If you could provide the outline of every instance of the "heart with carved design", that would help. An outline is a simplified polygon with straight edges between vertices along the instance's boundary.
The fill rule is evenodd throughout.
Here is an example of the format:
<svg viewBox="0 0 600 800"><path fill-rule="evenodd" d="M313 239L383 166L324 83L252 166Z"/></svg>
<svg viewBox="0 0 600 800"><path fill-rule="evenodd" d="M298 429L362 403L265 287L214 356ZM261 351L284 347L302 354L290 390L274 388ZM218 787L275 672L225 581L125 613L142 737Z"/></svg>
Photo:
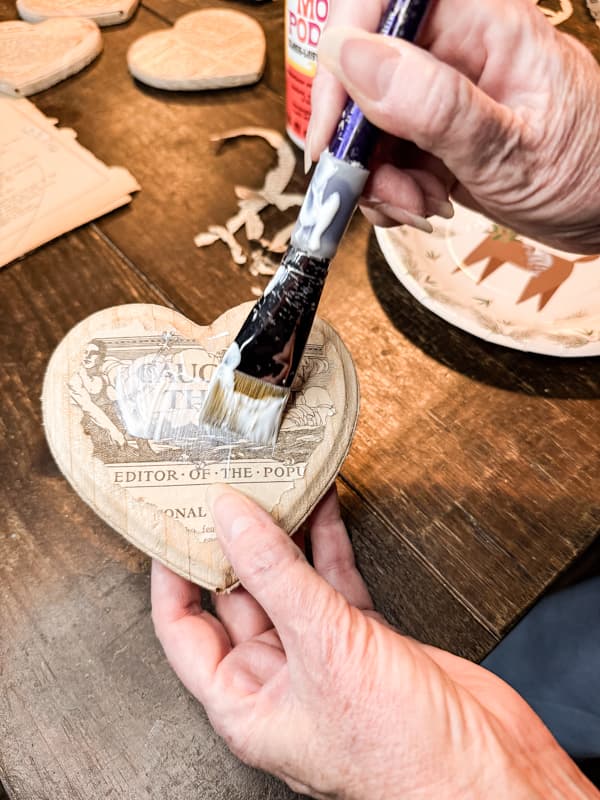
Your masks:
<svg viewBox="0 0 600 800"><path fill-rule="evenodd" d="M132 44L127 55L128 67L133 76L147 85L166 90L201 90L234 87L255 83L263 73L266 50L265 36L259 23L246 14L235 10L213 8L191 12L179 18L171 29L153 32L143 36Z"/></svg>
<svg viewBox="0 0 600 800"><path fill-rule="evenodd" d="M358 384L353 362L341 339L325 321L316 318L283 419L276 444L266 447L198 427L197 421L210 378L253 305L249 302L224 313L211 326L201 327L173 310L161 306L136 304L107 308L83 320L66 335L51 357L44 380L42 402L45 433L56 463L76 491L106 522L141 550L197 584L216 591L229 591L238 581L218 544L206 499L208 488L215 483L228 483L257 500L289 533L296 531L334 480L348 452L358 416Z"/></svg>
<svg viewBox="0 0 600 800"><path fill-rule="evenodd" d="M0 23L0 92L17 97L24 97L43 90L78 72L91 62L102 50L101 32L95 22L87 19L61 19L52 19L36 24L19 21L5 21Z"/></svg>
<svg viewBox="0 0 600 800"><path fill-rule="evenodd" d="M100 27L116 25L126 22L132 17L138 6L139 0L17 0L17 8L20 16L29 22L36 23L46 19L59 18L63 21L68 18L84 18L95 21Z"/></svg>

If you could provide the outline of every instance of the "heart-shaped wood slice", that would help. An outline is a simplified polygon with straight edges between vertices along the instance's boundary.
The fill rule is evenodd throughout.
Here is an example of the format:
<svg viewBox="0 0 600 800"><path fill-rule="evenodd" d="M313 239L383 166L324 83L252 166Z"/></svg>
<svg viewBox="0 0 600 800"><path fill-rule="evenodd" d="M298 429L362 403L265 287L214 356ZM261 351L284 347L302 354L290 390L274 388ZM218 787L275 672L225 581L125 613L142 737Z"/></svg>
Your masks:
<svg viewBox="0 0 600 800"><path fill-rule="evenodd" d="M264 33L259 23L244 13L228 9L204 9L189 13L179 18L172 29L149 33L134 42L128 51L127 58L130 71L135 78L153 87L170 90L201 90L233 87L254 83L261 77L264 68L266 48Z"/></svg>
<svg viewBox="0 0 600 800"><path fill-rule="evenodd" d="M138 6L139 0L17 0L17 9L20 16L30 22L39 22L46 19L57 18L86 18L94 21L100 26L109 26L123 23L130 19Z"/></svg>
<svg viewBox="0 0 600 800"><path fill-rule="evenodd" d="M264 447L223 434L209 433L196 424L210 378L253 304L248 303L228 311L208 327L200 327L170 309L154 305L126 305L103 310L82 321L68 333L53 354L45 376L42 399L44 423L49 446L60 469L81 497L110 525L148 555L155 557L183 576L207 588L224 592L238 582L217 541L205 498L209 485L226 481L257 500L291 533L300 526L334 479L349 449L358 414L358 383L352 359L337 334L322 320L315 321L275 446Z"/></svg>
<svg viewBox="0 0 600 800"><path fill-rule="evenodd" d="M24 97L49 87L79 71L93 60L102 51L102 41L99 28L93 20L73 18L60 20L54 19L36 24L18 21L0 22L0 92L17 97Z"/></svg>

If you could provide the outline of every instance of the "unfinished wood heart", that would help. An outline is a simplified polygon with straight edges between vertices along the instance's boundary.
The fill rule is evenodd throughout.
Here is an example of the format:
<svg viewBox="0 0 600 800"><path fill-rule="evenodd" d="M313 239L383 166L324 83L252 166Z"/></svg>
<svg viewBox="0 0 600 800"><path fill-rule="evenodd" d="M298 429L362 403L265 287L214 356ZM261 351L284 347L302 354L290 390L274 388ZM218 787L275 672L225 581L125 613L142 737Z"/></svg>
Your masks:
<svg viewBox="0 0 600 800"><path fill-rule="evenodd" d="M17 97L27 96L47 88L81 70L102 51L102 40L98 26L90 19L49 20L36 25L20 21L0 22L0 92Z"/></svg>
<svg viewBox="0 0 600 800"><path fill-rule="evenodd" d="M263 30L255 20L242 12L226 9L204 9L183 15L170 30L153 32L145 35L132 44L127 55L129 70L135 78L153 87L170 90L200 90L233 87L254 83L260 78L264 69L266 46Z"/></svg>
<svg viewBox="0 0 600 800"><path fill-rule="evenodd" d="M138 6L139 0L17 0L17 9L20 16L30 22L39 22L43 20L54 18L86 18L94 21L100 26L109 26L123 23L130 19Z"/></svg>
<svg viewBox="0 0 600 800"><path fill-rule="evenodd" d="M327 323L316 319L288 404L276 445L267 447L208 432L196 424L210 378L253 304L248 303L228 311L208 327L199 327L171 309L154 305L126 305L99 311L73 328L55 350L47 368L42 395L44 425L49 446L60 469L79 495L111 526L139 548L187 578L207 588L224 592L238 582L217 541L205 498L209 485L226 481L257 500L291 533L297 529L332 483L348 451L358 415L358 383L352 359L339 337Z"/></svg>

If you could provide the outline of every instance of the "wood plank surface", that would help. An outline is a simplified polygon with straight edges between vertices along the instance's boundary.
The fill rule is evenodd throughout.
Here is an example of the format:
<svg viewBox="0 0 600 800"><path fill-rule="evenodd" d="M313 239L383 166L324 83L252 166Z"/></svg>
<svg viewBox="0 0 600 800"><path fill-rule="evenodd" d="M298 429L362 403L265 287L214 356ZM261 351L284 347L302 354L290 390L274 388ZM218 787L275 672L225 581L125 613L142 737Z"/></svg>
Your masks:
<svg viewBox="0 0 600 800"><path fill-rule="evenodd" d="M45 800L99 797L140 798L279 798L295 796L277 781L241 765L214 734L200 706L182 688L166 662L150 623L148 560L105 525L67 485L48 452L41 425L39 395L44 369L53 348L74 323L102 307L125 302L169 302L167 298L142 279L91 226L55 241L3 272L0 299L0 391L3 396L0 501L5 521L0 534L0 776L10 788L11 798ZM379 605L404 631L477 659L494 644L495 638L478 624L409 547L399 544L393 533L347 486L341 485L342 499L363 571ZM439 626L440 613L447 623ZM382 562L394 567L382 570Z"/></svg>
<svg viewBox="0 0 600 800"><path fill-rule="evenodd" d="M203 94L159 92L136 83L127 72L125 57L129 44L147 31L164 28L187 10L230 3L187 0L147 0L128 24L103 31L105 52L81 74L33 98L40 109L78 131L79 141L107 163L127 166L143 187L130 205L44 247L0 272L0 504L5 522L0 531L0 774L12 800L60 800L64 798L275 799L294 797L282 784L241 765L215 736L198 704L180 687L155 640L149 618L148 561L102 523L68 486L49 455L42 431L39 398L43 373L52 349L74 324L97 309L124 302L162 302L203 324L251 296L251 287L266 282L233 265L223 244L197 250L192 237L212 223L223 223L236 209L234 185L260 186L275 157L270 147L257 138L229 143L217 153L210 135L247 124L284 129L282 23L283 3L233 3L262 22L269 51L266 76L258 86ZM451 327L424 309L399 285L381 255L365 221L357 217L341 249L325 291L321 314L337 328L355 358L361 383L363 408L355 442L339 483L343 508L361 569L381 610L404 632L476 660L484 656L555 578L586 550L600 529L600 372L596 359L561 360L529 355L488 344ZM568 28L600 55L597 30L580 0ZM294 216L265 213L269 232ZM14 3L0 0L0 18L15 18ZM290 190L301 191L307 182L298 166Z"/></svg>
<svg viewBox="0 0 600 800"><path fill-rule="evenodd" d="M598 372L593 359L568 361L532 356L490 345L453 329L422 308L398 285L369 237L365 221L357 218L332 268L320 313L338 329L357 362L363 395L361 418L354 447L342 474L387 521L390 526L493 633L501 636L597 533L600 513L593 486L598 477L598 437L588 437L600 424ZM230 143L216 154L210 135L241 124L283 128L283 104L267 87L181 96L137 87L122 67L130 40L157 25L157 18L141 7L134 24L107 31L103 57L67 87L54 87L38 97L40 108L78 130L80 141L106 161L127 165L143 186L131 206L99 221L99 228L192 319L204 323L250 296L250 287L258 283L247 270L233 265L223 244L197 250L192 237L211 223L222 223L235 212L235 184L258 187L274 157L270 148L259 139ZM375 452L381 466L375 478L366 468ZM291 188L301 191L306 181L298 168ZM115 91L101 91L112 80Z"/></svg>

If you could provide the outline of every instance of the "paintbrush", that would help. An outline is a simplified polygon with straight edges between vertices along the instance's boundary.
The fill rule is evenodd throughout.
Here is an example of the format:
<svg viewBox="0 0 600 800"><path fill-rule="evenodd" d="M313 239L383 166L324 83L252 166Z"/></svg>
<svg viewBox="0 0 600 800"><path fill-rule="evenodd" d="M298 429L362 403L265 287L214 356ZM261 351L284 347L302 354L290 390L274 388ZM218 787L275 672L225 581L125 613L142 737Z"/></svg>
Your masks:
<svg viewBox="0 0 600 800"><path fill-rule="evenodd" d="M321 154L310 182L289 246L275 275L253 308L213 376L200 415L200 423L213 428L224 428L241 437L265 445L275 443L294 377L309 335L330 263L355 210L369 174L368 166L379 132L364 116L356 104L350 98L344 107L335 133L327 150ZM377 29L380 34L414 41L430 0L392 0Z"/></svg>

